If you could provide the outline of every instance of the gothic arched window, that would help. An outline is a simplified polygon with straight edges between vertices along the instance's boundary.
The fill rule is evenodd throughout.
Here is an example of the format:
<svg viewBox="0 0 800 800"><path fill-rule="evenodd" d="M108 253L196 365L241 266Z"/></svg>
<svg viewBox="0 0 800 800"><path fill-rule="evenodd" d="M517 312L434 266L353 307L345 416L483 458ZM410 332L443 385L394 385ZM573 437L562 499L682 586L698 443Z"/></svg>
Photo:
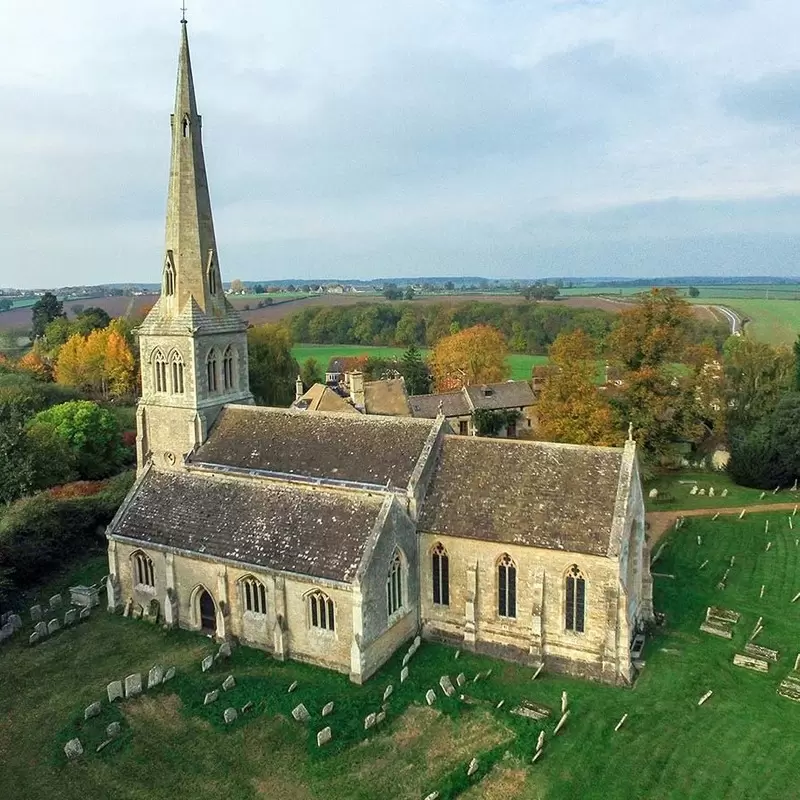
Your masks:
<svg viewBox="0 0 800 800"><path fill-rule="evenodd" d="M175 272L171 260L168 259L166 263L164 277L164 296L170 296L174 295L175 289Z"/></svg>
<svg viewBox="0 0 800 800"><path fill-rule="evenodd" d="M153 561L144 553L139 551L133 554L134 582L135 584L154 588L155 586Z"/></svg>
<svg viewBox="0 0 800 800"><path fill-rule="evenodd" d="M158 348L153 355L154 383L156 392L167 392L167 361L162 351Z"/></svg>
<svg viewBox="0 0 800 800"><path fill-rule="evenodd" d="M170 356L172 385L171 388L174 394L184 394L184 366L183 359L176 350Z"/></svg>
<svg viewBox="0 0 800 800"><path fill-rule="evenodd" d="M312 627L333 631L335 630L334 611L334 604L331 598L320 591L316 591L308 595L309 613L309 619Z"/></svg>
<svg viewBox="0 0 800 800"><path fill-rule="evenodd" d="M512 618L516 618L516 567L511 557L507 554L503 554L498 563L498 611L500 616Z"/></svg>
<svg viewBox="0 0 800 800"><path fill-rule="evenodd" d="M585 580L578 566L573 564L569 569L565 581L565 625L567 630L582 633L585 629Z"/></svg>
<svg viewBox="0 0 800 800"><path fill-rule="evenodd" d="M241 582L245 610L260 614L266 614L266 589L263 583L252 577L246 577Z"/></svg>
<svg viewBox="0 0 800 800"><path fill-rule="evenodd" d="M387 611L389 617L399 610L403 604L403 577L402 573L403 569L402 559L399 552L395 551L392 559L387 577L386 587L387 597Z"/></svg>
<svg viewBox="0 0 800 800"><path fill-rule="evenodd" d="M184 138L188 137L189 130L190 126L190 120L188 114L183 117L182 123L182 134Z"/></svg>
<svg viewBox="0 0 800 800"><path fill-rule="evenodd" d="M208 389L210 393L215 393L218 389L218 382L217 359L216 351L213 348L209 353L207 359L207 375Z"/></svg>
<svg viewBox="0 0 800 800"><path fill-rule="evenodd" d="M432 552L431 560L432 574L433 604L449 606L449 558L446 550L441 543L438 543Z"/></svg>
<svg viewBox="0 0 800 800"><path fill-rule="evenodd" d="M235 355L233 347L229 346L226 350L223 357L223 384L225 391L235 388L235 372L234 368L235 360Z"/></svg>

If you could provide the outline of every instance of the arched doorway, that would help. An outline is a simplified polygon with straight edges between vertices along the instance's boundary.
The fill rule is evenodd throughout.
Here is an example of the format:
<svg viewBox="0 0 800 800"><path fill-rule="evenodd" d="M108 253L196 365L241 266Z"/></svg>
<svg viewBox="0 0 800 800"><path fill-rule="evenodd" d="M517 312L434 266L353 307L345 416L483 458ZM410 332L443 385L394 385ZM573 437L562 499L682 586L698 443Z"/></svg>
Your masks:
<svg viewBox="0 0 800 800"><path fill-rule="evenodd" d="M201 629L204 633L215 634L217 629L216 608L213 598L204 588L199 595L199 604L201 625Z"/></svg>

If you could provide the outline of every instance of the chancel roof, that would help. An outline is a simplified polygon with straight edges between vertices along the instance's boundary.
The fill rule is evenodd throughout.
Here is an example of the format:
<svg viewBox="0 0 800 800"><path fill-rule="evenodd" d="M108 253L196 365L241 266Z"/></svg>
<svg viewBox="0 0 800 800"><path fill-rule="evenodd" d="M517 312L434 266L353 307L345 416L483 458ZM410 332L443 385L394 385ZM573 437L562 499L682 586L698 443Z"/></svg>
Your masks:
<svg viewBox="0 0 800 800"><path fill-rule="evenodd" d="M445 436L419 521L419 530L453 536L602 555L613 551L612 526L620 483L624 450L620 448L605 448L460 436Z"/></svg>
<svg viewBox="0 0 800 800"><path fill-rule="evenodd" d="M246 564L345 582L353 579L363 556L365 547L377 521L385 495L360 491L327 490L300 484L285 484L273 481L218 477L200 474L151 471L145 477L113 526L112 535Z"/></svg>
<svg viewBox="0 0 800 800"><path fill-rule="evenodd" d="M406 488L434 426L430 422L404 417L388 417L318 412L311 414L300 410L242 406L226 406L220 414L206 442L190 457L189 462L226 466L243 470L254 470L385 486L389 483L396 488Z"/></svg>

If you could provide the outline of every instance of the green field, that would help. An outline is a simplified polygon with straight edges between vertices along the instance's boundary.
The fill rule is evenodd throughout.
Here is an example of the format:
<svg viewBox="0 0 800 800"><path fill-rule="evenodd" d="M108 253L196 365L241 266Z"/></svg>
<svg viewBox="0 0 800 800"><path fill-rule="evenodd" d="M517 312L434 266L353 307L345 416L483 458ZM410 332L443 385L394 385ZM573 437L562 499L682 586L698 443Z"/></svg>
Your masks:
<svg viewBox="0 0 800 800"><path fill-rule="evenodd" d="M800 606L789 602L800 587L800 550L783 514L718 519L693 518L671 535L656 565L655 589L655 607L666 614L666 624L648 640L645 667L634 689L602 686L546 673L532 684L531 669L465 653L456 661L454 649L425 642L410 664L409 680L398 683L401 653L363 687L353 686L344 676L295 662L279 663L259 651L237 647L232 658L202 674L199 661L214 648L207 638L186 632L165 632L141 622L95 611L89 621L30 649L20 636L0 647L0 794L4 800L51 798L258 798L346 800L418 800L436 789L442 798L571 799L600 800L762 798L792 797L800 775L795 749L800 738L800 706L776 694L776 687L792 668L800 632ZM136 671L146 672L155 663L177 666L178 675L171 683L112 707L104 700L106 683ZM764 627L757 643L779 650L780 656L764 675L731 665L760 616ZM713 603L741 612L731 642L698 631L706 608ZM453 677L462 670L469 678L463 701L438 694L433 708L426 707L423 694L446 672ZM523 698L546 704L555 713L542 724L508 713ZM395 684L383 726L364 732L362 718L379 708L387 684ZM227 673L235 676L237 686L211 706L201 704L206 691L219 685ZM101 555L63 583L96 580L107 568ZM568 692L570 716L562 733L552 738L561 692ZM79 762L66 763L62 744L77 734L86 748ZM115 719L122 723L122 736L97 754L107 724ZM221 722L224 707L254 706L229 727ZM302 701L313 716L307 726L291 720L290 709ZM534 766L530 761L540 729L547 731L544 755ZM315 732L330 723L334 741L318 750ZM84 723L83 708L103 698L101 715ZM716 587L732 556L736 557L724 591ZM322 722L320 708L333 699L335 711ZM468 780L465 767L474 756L481 765ZM492 676L472 684L472 676L491 667ZM696 703L709 688L714 693L702 707ZM629 717L618 733L612 729L624 713ZM295 679L300 685L290 696L285 689Z"/></svg>
<svg viewBox="0 0 800 800"><path fill-rule="evenodd" d="M740 507L755 504L788 503L800 503L800 492L793 492L785 488L775 493L771 491L764 492L735 484L725 471L683 471L660 474L645 484L645 497L653 487L659 491L659 497L653 500L646 499L648 511L664 511L682 509ZM692 484L697 484L698 488L706 491L705 495L690 495ZM708 496L708 490L713 487L715 494L712 498ZM724 489L729 493L725 496L721 496Z"/></svg>
<svg viewBox="0 0 800 800"><path fill-rule="evenodd" d="M401 358L406 349L399 347L374 347L354 345L328 345L298 344L291 349L296 360L301 364L308 358L315 358L324 371L331 358L352 356L367 355L378 358ZM513 354L508 357L507 362L511 372L510 377L515 380L530 380L533 366L547 364L547 357L521 354ZM428 350L422 349L423 356L427 356Z"/></svg>
<svg viewBox="0 0 800 800"><path fill-rule="evenodd" d="M718 297L697 298L692 301L711 305L716 304L725 305L750 320L745 327L745 333L754 339L774 345L791 345L800 333L800 300L780 299L746 299Z"/></svg>

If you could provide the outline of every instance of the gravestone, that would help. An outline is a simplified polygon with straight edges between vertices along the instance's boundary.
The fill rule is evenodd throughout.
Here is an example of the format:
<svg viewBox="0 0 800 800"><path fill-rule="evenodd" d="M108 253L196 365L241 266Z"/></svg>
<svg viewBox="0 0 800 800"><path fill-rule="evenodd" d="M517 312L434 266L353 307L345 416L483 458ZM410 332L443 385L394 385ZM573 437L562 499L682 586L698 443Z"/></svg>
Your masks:
<svg viewBox="0 0 800 800"><path fill-rule="evenodd" d="M48 631L48 635L51 635L60 629L61 625L58 619L51 619L47 626Z"/></svg>
<svg viewBox="0 0 800 800"><path fill-rule="evenodd" d="M114 702L115 700L122 699L124 695L123 692L123 685L121 680L111 681L107 686L107 694L109 702Z"/></svg>
<svg viewBox="0 0 800 800"><path fill-rule="evenodd" d="M318 748L326 744L331 741L332 737L332 732L330 726L329 726L318 732L317 737L317 742Z"/></svg>
<svg viewBox="0 0 800 800"><path fill-rule="evenodd" d="M537 741L537 745L536 750L539 751L543 748L545 740L545 732L546 731L542 730L539 735Z"/></svg>
<svg viewBox="0 0 800 800"><path fill-rule="evenodd" d="M99 590L97 586L89 586L79 585L70 587L70 601L72 605L90 608L99 605Z"/></svg>
<svg viewBox="0 0 800 800"><path fill-rule="evenodd" d="M42 639L48 637L48 626L44 621L40 621L35 625L34 630Z"/></svg>
<svg viewBox="0 0 800 800"><path fill-rule="evenodd" d="M216 702L219 696L219 690L216 689L206 693L204 699L204 707L214 702Z"/></svg>
<svg viewBox="0 0 800 800"><path fill-rule="evenodd" d="M407 666L404 666L401 670L400 676L400 680L401 684L405 682L406 681L408 677L409 671Z"/></svg>
<svg viewBox="0 0 800 800"><path fill-rule="evenodd" d="M383 701L385 701L389 699L393 692L393 685L389 684L386 688L383 694Z"/></svg>
<svg viewBox="0 0 800 800"><path fill-rule="evenodd" d="M566 710L562 715L554 730L553 736L556 735L564 725L570 714L570 710Z"/></svg>
<svg viewBox="0 0 800 800"><path fill-rule="evenodd" d="M562 691L561 700L561 710L562 716L566 712L568 703L567 691Z"/></svg>
<svg viewBox="0 0 800 800"><path fill-rule="evenodd" d="M654 500L658 498L658 489L654 488L649 491L649 499L650 499Z"/></svg>
<svg viewBox="0 0 800 800"><path fill-rule="evenodd" d="M79 621L84 621L89 619L91 612L90 607L85 607L80 610L79 617Z"/></svg>
<svg viewBox="0 0 800 800"><path fill-rule="evenodd" d="M213 656L207 656L202 660L201 664L201 668L202 672L208 671L212 666L214 661Z"/></svg>
<svg viewBox="0 0 800 800"><path fill-rule="evenodd" d="M235 721L238 717L238 713L235 708L231 707L224 710L224 720L227 725Z"/></svg>
<svg viewBox="0 0 800 800"><path fill-rule="evenodd" d="M453 685L451 680L448 675L442 675L439 682L441 688L445 694L449 697L453 696L455 693L455 689Z"/></svg>
<svg viewBox="0 0 800 800"><path fill-rule="evenodd" d="M440 795L438 791L434 791L427 795L424 800L439 800Z"/></svg>
<svg viewBox="0 0 800 800"><path fill-rule="evenodd" d="M741 654L735 654L733 658L733 665L761 672L768 672L769 666L769 662L763 659Z"/></svg>
<svg viewBox="0 0 800 800"><path fill-rule="evenodd" d="M406 667L409 662L411 657L411 653L409 652L404 655L402 661L402 667Z"/></svg>
<svg viewBox="0 0 800 800"><path fill-rule="evenodd" d="M473 775L477 771L479 767L479 762L474 757L470 762L467 769L467 776L469 777Z"/></svg>
<svg viewBox="0 0 800 800"><path fill-rule="evenodd" d="M466 677L464 673L462 672L457 676L456 681L457 685L460 687L464 686L466 682Z"/></svg>
<svg viewBox="0 0 800 800"><path fill-rule="evenodd" d="M426 693L426 701L429 706L435 702L436 698L435 692L430 688Z"/></svg>
<svg viewBox="0 0 800 800"><path fill-rule="evenodd" d="M96 701L91 704L85 708L84 715L84 720L87 720L93 717L98 716L101 712L101 705L100 701Z"/></svg>
<svg viewBox="0 0 800 800"><path fill-rule="evenodd" d="M120 735L121 731L121 726L120 722L116 721L109 724L106 729L106 736L110 739L116 738Z"/></svg>
<svg viewBox="0 0 800 800"><path fill-rule="evenodd" d="M375 725L377 716L376 713L370 713L365 717L364 722L364 730L368 730Z"/></svg>
<svg viewBox="0 0 800 800"><path fill-rule="evenodd" d="M332 713L334 709L334 702L330 700L323 708L321 713L323 718Z"/></svg>
<svg viewBox="0 0 800 800"><path fill-rule="evenodd" d="M383 710L379 712L378 712L376 716L376 724L380 724L385 720L386 716L386 712L387 711Z"/></svg>
<svg viewBox="0 0 800 800"><path fill-rule="evenodd" d="M68 741L64 747L64 752L68 759L72 760L81 756L84 752L82 744L78 738L74 738Z"/></svg>
<svg viewBox="0 0 800 800"><path fill-rule="evenodd" d="M176 671L176 667L172 666L167 669L162 682L165 683L169 681L175 677Z"/></svg>
<svg viewBox="0 0 800 800"><path fill-rule="evenodd" d="M124 606L123 613L123 617L130 617L132 612L133 606L133 602L130 597L126 602Z"/></svg>
<svg viewBox="0 0 800 800"><path fill-rule="evenodd" d="M125 677L125 694L126 698L133 697L142 694L142 677L141 673L135 673Z"/></svg>
<svg viewBox="0 0 800 800"><path fill-rule="evenodd" d="M413 647L416 649L414 650L418 649L421 644L421 638L418 634L414 639L413 642Z"/></svg>
<svg viewBox="0 0 800 800"><path fill-rule="evenodd" d="M70 609L65 613L64 620L64 626L67 627L71 626L77 623L78 619L78 613L77 609Z"/></svg>
<svg viewBox="0 0 800 800"><path fill-rule="evenodd" d="M723 497L727 497L728 495L728 489L726 488L721 492L721 496Z"/></svg>
<svg viewBox="0 0 800 800"><path fill-rule="evenodd" d="M233 675L228 675L225 679L222 684L222 688L224 691L228 691L234 688L236 684L235 680Z"/></svg>
<svg viewBox="0 0 800 800"><path fill-rule="evenodd" d="M23 624L22 618L18 615L12 613L9 617L8 621L12 626L13 630L17 631L23 628Z"/></svg>
<svg viewBox="0 0 800 800"><path fill-rule="evenodd" d="M35 631L29 635L29 645L33 645L39 642L40 638L40 635Z"/></svg>
<svg viewBox="0 0 800 800"><path fill-rule="evenodd" d="M149 689L159 685L163 682L164 674L164 668L159 665L155 665L149 670L147 682L147 688Z"/></svg>
<svg viewBox="0 0 800 800"><path fill-rule="evenodd" d="M295 691L296 690L298 686L298 681L293 681L288 688L287 693L291 693Z"/></svg>
<svg viewBox="0 0 800 800"><path fill-rule="evenodd" d="M63 600L60 594L56 594L51 597L49 601L49 605L51 610L60 609L63 604Z"/></svg>
<svg viewBox="0 0 800 800"><path fill-rule="evenodd" d="M253 705L253 701L248 701L241 709L241 713L244 714L248 712L252 709Z"/></svg>
<svg viewBox="0 0 800 800"><path fill-rule="evenodd" d="M294 719L299 722L306 722L310 719L310 715L307 709L304 704L301 703L293 709L291 713Z"/></svg>
<svg viewBox="0 0 800 800"><path fill-rule="evenodd" d="M779 651L764 647L748 642L744 648L745 653L752 656L774 662L777 662L779 658Z"/></svg>
<svg viewBox="0 0 800 800"><path fill-rule="evenodd" d="M139 620L144 616L144 608L141 604L137 603L133 606L132 616L133 618Z"/></svg>
<svg viewBox="0 0 800 800"><path fill-rule="evenodd" d="M42 606L37 604L32 606L30 610L31 621L36 623L42 620L43 615L43 611Z"/></svg>
<svg viewBox="0 0 800 800"><path fill-rule="evenodd" d="M220 646L217 655L218 658L227 658L231 656L232 651L230 643L224 641Z"/></svg>
<svg viewBox="0 0 800 800"><path fill-rule="evenodd" d="M9 623L5 623L0 630L0 642L7 640L13 636L14 632L13 626Z"/></svg>

